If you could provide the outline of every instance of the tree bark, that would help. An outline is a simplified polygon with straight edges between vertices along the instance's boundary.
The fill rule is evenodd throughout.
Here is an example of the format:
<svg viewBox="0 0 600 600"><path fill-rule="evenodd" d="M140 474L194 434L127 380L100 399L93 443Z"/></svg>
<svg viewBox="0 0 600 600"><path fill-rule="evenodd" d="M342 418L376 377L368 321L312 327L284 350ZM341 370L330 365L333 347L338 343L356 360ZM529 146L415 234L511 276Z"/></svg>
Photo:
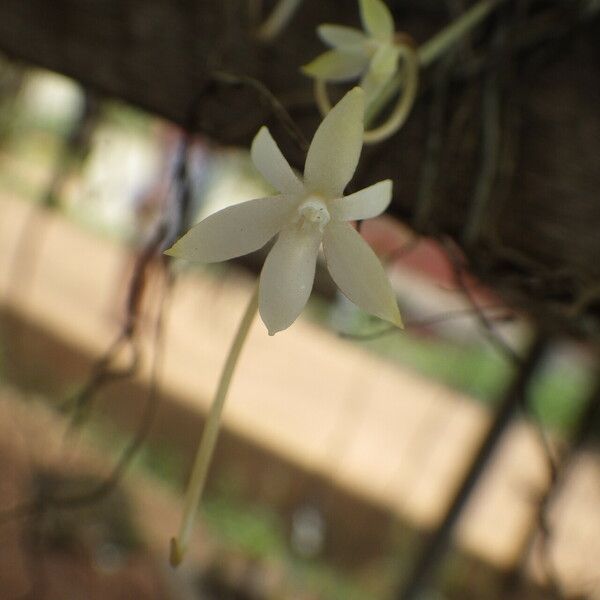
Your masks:
<svg viewBox="0 0 600 600"><path fill-rule="evenodd" d="M413 113L402 131L385 143L365 149L354 185L362 186L387 177L394 179L394 198L390 211L422 234L451 237L462 246L473 271L513 303L535 315L547 327L600 339L600 218L598 157L600 153L600 19L581 17L582 2L559 3L548 1L523 9L526 3L510 2L474 32L455 54L422 75L422 89ZM125 101L224 144L247 145L261 125L266 124L295 166L302 167L303 153L286 132L268 100L253 85L224 83L213 76L220 71L259 82L280 100L309 140L319 120L312 96L312 84L298 69L325 49L314 32L319 23L330 22L360 26L356 0L304 0L287 29L270 44L259 43L249 9L253 0L3 0L0 6L0 49L12 58L63 73L90 89ZM451 19L447 2L390 1L398 27L421 43Z"/></svg>

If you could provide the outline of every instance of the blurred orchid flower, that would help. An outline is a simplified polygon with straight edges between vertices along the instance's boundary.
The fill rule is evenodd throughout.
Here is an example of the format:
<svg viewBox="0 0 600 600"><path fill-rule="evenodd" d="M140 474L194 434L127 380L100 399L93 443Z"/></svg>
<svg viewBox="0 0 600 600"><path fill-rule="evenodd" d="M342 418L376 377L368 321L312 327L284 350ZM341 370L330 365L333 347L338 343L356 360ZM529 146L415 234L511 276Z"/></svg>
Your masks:
<svg viewBox="0 0 600 600"><path fill-rule="evenodd" d="M323 24L318 27L317 32L324 43L332 48L302 68L303 72L312 78L334 82L341 82L355 79L362 75L360 85L365 91L368 100L374 97L395 73L401 51L394 41L394 21L390 12L383 0L359 0L361 19L365 32L346 26Z"/></svg>
<svg viewBox="0 0 600 600"><path fill-rule="evenodd" d="M401 326L401 319L395 296L379 259L349 221L372 218L382 213L390 203L393 182L386 180L344 197L344 189L354 174L362 148L364 100L364 92L359 88L354 88L329 112L316 131L307 154L303 178L298 177L286 160L266 127L262 127L252 142L251 156L255 166L263 176L281 194L252 200L228 207L205 218L182 237L167 253L173 256L206 263L222 261L249 253L262 247L278 233L278 238L268 255L261 273L259 285L259 312L271 336L287 328L296 320L307 302L313 286L318 252L322 242L328 269L335 283L350 300L369 313Z"/></svg>

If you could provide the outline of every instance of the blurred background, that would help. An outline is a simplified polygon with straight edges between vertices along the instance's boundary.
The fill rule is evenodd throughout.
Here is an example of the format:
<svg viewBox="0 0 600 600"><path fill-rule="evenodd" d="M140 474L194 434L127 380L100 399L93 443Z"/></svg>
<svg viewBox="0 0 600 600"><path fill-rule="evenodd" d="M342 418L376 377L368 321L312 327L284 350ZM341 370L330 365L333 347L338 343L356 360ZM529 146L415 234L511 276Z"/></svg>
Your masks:
<svg viewBox="0 0 600 600"><path fill-rule="evenodd" d="M167 121L83 88L73 79L1 58L0 69L0 598L133 598L224 600L495 599L600 598L600 429L597 348L587 338L555 335L469 272L464 252L447 238L420 236L390 215L365 223L361 231L385 263L407 326L401 332L365 314L340 295L321 266L307 311L293 327L271 339L257 319L235 376L189 559L176 571L167 566L168 542L177 529L188 471L225 355L266 251L230 263L206 267L169 260L160 253L181 230L219 208L268 193L245 151L217 145L204 135L191 135Z"/></svg>

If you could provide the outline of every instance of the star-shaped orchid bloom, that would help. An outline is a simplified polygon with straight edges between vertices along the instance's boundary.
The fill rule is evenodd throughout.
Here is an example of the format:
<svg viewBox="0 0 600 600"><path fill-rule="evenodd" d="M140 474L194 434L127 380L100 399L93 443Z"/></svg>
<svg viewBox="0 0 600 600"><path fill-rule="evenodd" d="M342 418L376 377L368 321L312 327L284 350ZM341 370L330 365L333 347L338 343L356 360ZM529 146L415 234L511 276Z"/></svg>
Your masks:
<svg viewBox="0 0 600 600"><path fill-rule="evenodd" d="M396 71L401 50L394 42L394 22L390 11L382 0L359 0L361 19L366 33L356 29L344 26L325 24L318 27L317 31L323 42L333 49L324 53L308 64L302 67L304 73L316 79L335 82L341 82L355 79L362 75L360 85L365 91L370 101L390 79Z"/></svg>
<svg viewBox="0 0 600 600"><path fill-rule="evenodd" d="M392 181L385 180L347 196L342 193L354 173L361 153L363 132L364 93L360 88L354 88L330 111L317 129L307 154L303 179L299 178L287 162L266 127L262 127L252 142L251 156L255 166L265 178L281 194L248 201L228 207L205 218L182 237L167 253L173 256L206 263L222 261L249 253L262 247L278 233L278 238L268 255L261 273L259 285L259 312L271 336L287 328L298 318L312 291L319 248L322 243L328 269L335 283L349 299L367 312L401 326L401 319L395 296L379 259L349 221L373 218L386 209L391 199Z"/></svg>

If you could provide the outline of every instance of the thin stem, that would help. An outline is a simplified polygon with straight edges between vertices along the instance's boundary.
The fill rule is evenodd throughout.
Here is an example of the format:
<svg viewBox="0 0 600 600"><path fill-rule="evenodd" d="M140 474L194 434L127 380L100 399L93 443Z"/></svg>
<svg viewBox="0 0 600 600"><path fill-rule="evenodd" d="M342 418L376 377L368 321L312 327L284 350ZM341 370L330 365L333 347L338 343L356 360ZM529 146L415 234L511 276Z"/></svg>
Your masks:
<svg viewBox="0 0 600 600"><path fill-rule="evenodd" d="M273 40L276 36L280 34L292 18L302 0L280 0L269 16L260 27L258 31L257 36L261 41L266 42Z"/></svg>
<svg viewBox="0 0 600 600"><path fill-rule="evenodd" d="M426 67L436 60L464 37L471 29L477 25L505 0L482 0L464 13L447 27L440 32L425 43L419 49L419 59L422 67Z"/></svg>
<svg viewBox="0 0 600 600"><path fill-rule="evenodd" d="M417 95L419 84L419 61L417 52L409 46L404 44L399 46L401 52L400 56L403 61L403 68L401 72L403 81L403 89L395 107L387 121L378 127L364 132L364 142L370 144L380 142L388 138L401 128L409 115Z"/></svg>
<svg viewBox="0 0 600 600"><path fill-rule="evenodd" d="M415 600L424 596L437 572L440 561L449 544L451 535L456 525L482 476L494 455L518 408L525 400L532 380L539 365L543 359L549 343L547 338L541 334L537 334L531 345L523 362L521 362L512 382L507 389L487 430L480 442L462 481L455 492L441 522L425 543L422 553L417 559L414 569L407 580L402 585L394 597L399 600Z"/></svg>
<svg viewBox="0 0 600 600"><path fill-rule="evenodd" d="M204 487L219 433L222 412L235 368L258 308L258 286L256 286L238 327L235 337L230 348L210 410L201 440L196 455L185 498L183 514L178 536L171 540L170 562L173 567L180 564L186 552L193 529L194 521L197 509Z"/></svg>

